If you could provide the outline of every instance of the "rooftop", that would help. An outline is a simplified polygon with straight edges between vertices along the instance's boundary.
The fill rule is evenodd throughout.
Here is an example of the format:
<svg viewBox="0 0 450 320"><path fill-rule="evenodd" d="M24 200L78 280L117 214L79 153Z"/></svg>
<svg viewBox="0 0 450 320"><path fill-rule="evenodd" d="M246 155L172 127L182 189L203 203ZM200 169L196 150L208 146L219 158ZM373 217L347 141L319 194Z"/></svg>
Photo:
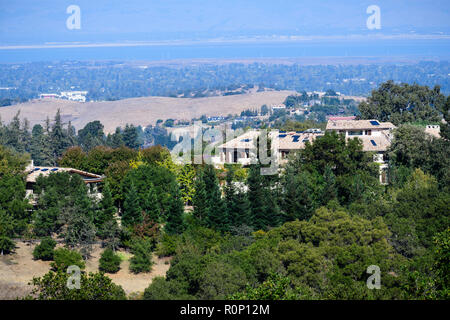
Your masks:
<svg viewBox="0 0 450 320"><path fill-rule="evenodd" d="M277 148L280 150L293 150L304 149L306 142L312 142L318 137L324 134L320 132L299 132L293 131L289 132L279 131L279 132L273 130L270 134L272 138L276 134L278 134L279 147ZM238 137L227 142L217 147L223 149L255 149L255 142L260 132L256 130L251 130Z"/></svg>
<svg viewBox="0 0 450 320"><path fill-rule="evenodd" d="M347 139L351 139L358 138L362 140L363 146L363 151L382 152L386 151L390 145L391 141L388 135L383 132L381 135L376 136L370 135L356 136L352 137L352 136L347 137Z"/></svg>
<svg viewBox="0 0 450 320"><path fill-rule="evenodd" d="M43 167L39 166L35 167L32 167L27 167L28 174L26 180L27 183L35 183L37 178L41 175L46 176L52 173L65 172L79 174L83 179L86 183L99 182L103 180L103 176L95 174L76 169L72 168L48 167Z"/></svg>
<svg viewBox="0 0 450 320"><path fill-rule="evenodd" d="M330 119L327 124L326 130L343 130L360 129L358 130L365 129L381 129L379 130L388 129L392 129L396 127L390 122L380 122L377 120L332 120Z"/></svg>

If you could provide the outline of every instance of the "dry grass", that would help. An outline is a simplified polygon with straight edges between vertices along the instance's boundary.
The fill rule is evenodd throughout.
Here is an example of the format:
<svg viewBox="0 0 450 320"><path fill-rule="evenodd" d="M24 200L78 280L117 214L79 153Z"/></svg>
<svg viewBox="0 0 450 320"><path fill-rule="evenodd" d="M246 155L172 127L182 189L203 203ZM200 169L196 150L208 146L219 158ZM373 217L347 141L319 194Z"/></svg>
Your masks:
<svg viewBox="0 0 450 320"><path fill-rule="evenodd" d="M59 107L65 123L71 120L76 129L82 129L89 121L99 120L104 124L106 133L113 132L117 126L123 126L127 123L144 126L155 123L159 119L178 119L189 120L200 117L204 114L208 116L225 116L229 114L240 114L242 110L259 108L264 104L273 105L282 103L288 95L293 94L293 91L268 91L264 92L254 92L238 95L197 98L182 98L154 97L134 98L115 101L107 101L82 103L64 100L55 100L49 99L35 100L12 106L0 108L0 115L3 122L9 122L20 109L22 118L27 118L32 126L36 124L44 124L47 116L52 119Z"/></svg>
<svg viewBox="0 0 450 320"><path fill-rule="evenodd" d="M35 277L40 277L47 273L50 269L50 262L46 262L39 260L33 260L32 254L35 244L31 244L22 242L18 242L15 254L0 256L0 300L20 298L28 294L32 288L27 284ZM122 261L121 268L117 274L107 274L116 284L121 285L127 294L137 298L149 285L155 276L164 276L171 265L166 263L171 258L159 258L154 255L153 260L155 263L150 273L133 274L129 270L129 260ZM99 259L103 250L96 244L92 253L92 257L86 263L86 272L98 272ZM121 252L121 257L130 257L130 253Z"/></svg>

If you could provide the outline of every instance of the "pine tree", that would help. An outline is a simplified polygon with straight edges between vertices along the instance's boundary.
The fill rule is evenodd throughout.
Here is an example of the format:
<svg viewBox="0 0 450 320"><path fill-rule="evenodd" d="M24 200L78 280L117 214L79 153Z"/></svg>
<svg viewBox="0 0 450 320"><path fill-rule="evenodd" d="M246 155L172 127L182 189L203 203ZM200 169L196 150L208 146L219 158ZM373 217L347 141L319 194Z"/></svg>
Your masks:
<svg viewBox="0 0 450 320"><path fill-rule="evenodd" d="M94 223L94 209L93 204L87 193L87 189L81 178L77 176L72 176L71 181L75 186L68 202L63 209L59 218L64 227L64 231L62 235L66 244L70 247L80 247L80 251L84 257L89 257L95 237L96 231Z"/></svg>
<svg viewBox="0 0 450 320"><path fill-rule="evenodd" d="M221 191L215 171L214 167L211 165L207 165L203 176L206 192L207 190L207 211L206 222L208 227L224 232L229 230L229 222L227 216L227 211L225 207L225 204L221 196Z"/></svg>
<svg viewBox="0 0 450 320"><path fill-rule="evenodd" d="M299 174L297 181L297 192L296 190L297 204L296 211L293 218L301 220L307 220L313 215L315 208L314 189L314 181L312 180L312 176L309 172L305 171Z"/></svg>
<svg viewBox="0 0 450 320"><path fill-rule="evenodd" d="M138 132L136 127L132 125L127 124L123 132L123 139L125 146L126 146L132 149L138 149L139 145L138 138Z"/></svg>
<svg viewBox="0 0 450 320"><path fill-rule="evenodd" d="M147 214L150 220L154 222L159 222L161 213L160 207L154 187L151 184L147 193L145 197L145 203L143 208L142 208Z"/></svg>
<svg viewBox="0 0 450 320"><path fill-rule="evenodd" d="M139 205L139 200L138 193L132 181L130 187L126 194L123 208L122 219L122 224L127 227L138 223L142 221L142 210Z"/></svg>
<svg viewBox="0 0 450 320"><path fill-rule="evenodd" d="M51 140L51 145L53 149L52 152L53 159L58 159L62 154L70 145L67 134L64 129L61 118L60 109L58 109L57 113L56 113L50 136Z"/></svg>
<svg viewBox="0 0 450 320"><path fill-rule="evenodd" d="M290 221L295 220L296 213L299 211L298 192L298 180L293 167L289 166L286 169L283 179L283 185L284 189L283 198L283 209L285 214L284 217L284 221Z"/></svg>
<svg viewBox="0 0 450 320"><path fill-rule="evenodd" d="M203 172L199 171L195 181L195 192L193 198L193 205L194 209L193 213L200 223L204 225L207 214L208 208L208 201L207 197L205 184L203 178Z"/></svg>
<svg viewBox="0 0 450 320"><path fill-rule="evenodd" d="M164 228L168 234L180 234L184 231L185 227L183 220L184 206L178 186L179 185L173 185L170 193L171 197L171 201L169 202L169 206L167 212L168 216L167 217L167 222Z"/></svg>
<svg viewBox="0 0 450 320"><path fill-rule="evenodd" d="M280 221L280 212L277 199L278 197L272 189L272 182L270 177L261 175L260 170L261 166L258 164L250 167L249 176L247 182L249 190L248 191L248 199L250 203L250 211L252 226L258 229L266 229L269 227L278 225Z"/></svg>
<svg viewBox="0 0 450 320"><path fill-rule="evenodd" d="M117 127L114 134L108 134L108 136L107 145L111 147L112 148L118 148L122 146L124 146L124 142L122 133L120 127Z"/></svg>
<svg viewBox="0 0 450 320"><path fill-rule="evenodd" d="M226 180L226 184L224 189L225 197L225 206L227 210L227 214L230 225L234 227L238 227L242 225L250 226L250 205L248 201L247 194L241 190L236 187L233 181L234 173L231 168L227 173Z"/></svg>
<svg viewBox="0 0 450 320"><path fill-rule="evenodd" d="M94 222L100 234L102 234L105 228L106 222L114 220L114 215L116 212L116 208L114 204L108 182L106 182L103 188L102 193L102 198L99 205L99 209L94 219Z"/></svg>
<svg viewBox="0 0 450 320"><path fill-rule="evenodd" d="M323 177L324 179L324 186L321 199L322 199L322 205L325 205L330 201L337 198L337 193L336 178L330 166L327 165L325 169Z"/></svg>

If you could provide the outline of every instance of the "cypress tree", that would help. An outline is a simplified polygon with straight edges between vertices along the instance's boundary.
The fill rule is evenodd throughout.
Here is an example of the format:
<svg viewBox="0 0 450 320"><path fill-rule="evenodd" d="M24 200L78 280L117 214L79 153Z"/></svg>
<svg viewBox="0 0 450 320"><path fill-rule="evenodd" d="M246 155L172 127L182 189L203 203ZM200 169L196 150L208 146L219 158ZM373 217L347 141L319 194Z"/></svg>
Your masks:
<svg viewBox="0 0 450 320"><path fill-rule="evenodd" d="M125 195L125 199L123 207L122 220L122 224L127 227L142 222L142 211L139 205L139 199L138 194L133 182L132 181L128 190Z"/></svg>

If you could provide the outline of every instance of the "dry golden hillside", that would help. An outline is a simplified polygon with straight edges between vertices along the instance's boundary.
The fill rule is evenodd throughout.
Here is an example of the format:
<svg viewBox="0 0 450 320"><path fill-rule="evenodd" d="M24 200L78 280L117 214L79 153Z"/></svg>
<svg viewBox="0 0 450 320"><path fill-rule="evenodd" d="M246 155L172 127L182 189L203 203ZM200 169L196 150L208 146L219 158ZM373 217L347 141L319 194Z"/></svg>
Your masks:
<svg viewBox="0 0 450 320"><path fill-rule="evenodd" d="M20 109L20 118L27 118L32 126L37 123L44 124L47 115L51 120L59 107L64 122L72 121L77 130L82 129L89 121L99 120L104 124L106 133L113 132L117 126L123 126L127 123L144 126L155 123L159 119L184 119L189 120L195 117L199 117L204 114L208 116L225 116L229 114L240 114L241 110L259 108L264 104L271 105L282 103L288 95L293 94L293 91L266 91L237 95L200 98L182 98L154 97L134 98L115 101L107 101L82 103L64 100L55 100L51 99L35 100L12 106L0 108L1 121L8 123Z"/></svg>

